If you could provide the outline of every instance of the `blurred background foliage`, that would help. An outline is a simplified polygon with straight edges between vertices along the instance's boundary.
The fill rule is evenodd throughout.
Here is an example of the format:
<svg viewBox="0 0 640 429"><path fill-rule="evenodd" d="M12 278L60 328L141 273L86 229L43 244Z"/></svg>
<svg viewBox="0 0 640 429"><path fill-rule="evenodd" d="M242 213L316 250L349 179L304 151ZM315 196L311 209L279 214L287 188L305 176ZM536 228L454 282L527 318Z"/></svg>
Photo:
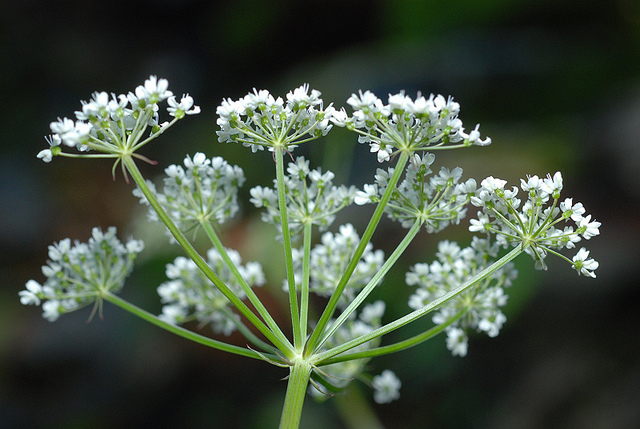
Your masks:
<svg viewBox="0 0 640 429"><path fill-rule="evenodd" d="M39 308L20 306L17 294L28 278L42 279L39 270L46 258L46 246L63 238L86 240L93 226L117 225L123 238L132 233L149 245L122 295L155 313L161 308L154 289L164 278L164 267L179 251L157 240L159 232L148 225L122 176L112 182L109 162L56 159L48 166L36 159L52 120L71 115L96 90L120 93L132 90L152 73L168 79L174 94L191 93L204 112L183 122L143 151L160 165L142 167L149 178L198 150L242 166L248 177L244 201L251 186L271 184L274 166L268 154L252 155L247 148L216 143L215 109L224 97L240 98L254 87L282 95L306 81L339 107L358 89L370 89L382 98L397 91L451 94L462 105L461 117L469 130L479 121L482 134L493 137L493 146L438 154L436 165L462 166L469 177L499 176L515 184L520 176L563 171L566 195L580 201L602 223L601 236L586 244L600 264L597 280L579 278L567 264L553 259L548 272L535 272L525 256L518 261L521 278L509 291L508 322L498 338L473 337L467 358L450 357L442 337L403 353L371 361L373 374L390 367L403 381L401 401L372 408L385 428L627 428L640 426L639 262L638 251L640 180L640 4L634 0L481 0L451 1L383 0L237 1L165 0L92 2L23 0L0 3L0 110L0 241L2 284L0 291L0 428L220 427L276 427L283 398L285 371L260 362L226 355L177 339L110 306L103 318L86 323L89 311L66 315L53 324L41 319ZM271 284L260 291L284 324L288 317L282 306L278 252L271 251L273 233L259 222L257 213L245 204L245 218L224 230L225 241L249 258L265 262ZM358 185L370 181L377 165L373 156L342 129L300 150L318 165L337 171L337 180ZM371 403L369 389L360 386L348 395L317 404L309 398L303 417L304 428L349 427L340 414L358 415L358 391ZM436 236L419 235L400 266L432 260L437 240L456 239L464 246L470 239L463 226ZM389 300L388 316L405 314L408 290L401 271L389 276L375 294ZM387 222L373 243L388 253L400 238L399 226ZM338 220L364 229L367 214L358 208ZM415 326L397 333L400 339L424 328Z"/></svg>

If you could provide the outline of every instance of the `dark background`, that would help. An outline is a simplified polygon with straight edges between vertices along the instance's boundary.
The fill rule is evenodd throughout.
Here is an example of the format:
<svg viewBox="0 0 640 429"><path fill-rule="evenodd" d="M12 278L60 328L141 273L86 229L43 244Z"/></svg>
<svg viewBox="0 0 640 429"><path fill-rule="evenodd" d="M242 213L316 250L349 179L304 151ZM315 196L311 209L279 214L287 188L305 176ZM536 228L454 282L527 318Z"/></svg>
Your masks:
<svg viewBox="0 0 640 429"><path fill-rule="evenodd" d="M220 353L172 336L108 305L104 317L87 323L89 309L66 315L53 324L42 319L38 308L19 305L18 293L28 279L43 280L40 270L46 259L46 246L65 237L86 241L93 226L117 225L122 238L134 233L149 246L122 295L155 313L161 310L154 288L164 279L163 266L178 253L174 246L156 246L129 186L119 176L112 182L109 162L57 158L48 166L34 157L45 146L51 120L70 115L96 90L127 93L152 74L167 78L174 94L190 93L202 108L202 114L186 119L142 152L160 164L142 169L151 177L195 150L222 156L244 168L248 178L244 198L251 186L270 183L274 165L267 154L252 155L247 148L216 143L215 109L224 97L239 98L256 86L281 95L305 82L322 91L325 100L341 107L352 92L368 88L383 98L404 88L411 97L418 91L451 95L462 105L461 117L469 130L478 122L493 146L439 154L435 164L465 167L465 175L481 179L491 174L516 184L523 175L563 171L566 196L575 197L602 224L601 236L584 243L600 263L596 280L578 277L568 264L555 258L547 272L535 272L526 256L517 261L522 276L509 293L508 322L497 339L473 336L467 358L451 357L441 337L404 353L372 361L372 374L389 367L402 378L401 401L371 407L384 426L391 428L629 428L640 426L640 395L638 253L640 178L640 5L635 0L599 1L573 0L363 1L112 1L108 2L26 0L0 3L0 255L0 428L237 427L276 427L284 395L286 371L264 363ZM338 180L362 185L377 167L373 156L354 144L355 137L340 130L300 151L338 173ZM252 259L269 255L270 234L245 203L246 221L229 226L224 239ZM352 397L338 397L319 405L307 399L302 427L343 427L340 409L358 416ZM452 238L468 244L469 236L460 228L436 236L420 235L401 264L431 261L437 240ZM402 297L388 304L388 318L404 314L410 289L403 286L402 271L388 278L378 296ZM279 272L266 260L271 283L262 292L282 322ZM374 237L374 243L389 253L403 231L387 223L388 230ZM352 221L363 231L364 212L354 211ZM422 328L415 326L397 334L401 339ZM361 394L372 404L369 389L359 384Z"/></svg>

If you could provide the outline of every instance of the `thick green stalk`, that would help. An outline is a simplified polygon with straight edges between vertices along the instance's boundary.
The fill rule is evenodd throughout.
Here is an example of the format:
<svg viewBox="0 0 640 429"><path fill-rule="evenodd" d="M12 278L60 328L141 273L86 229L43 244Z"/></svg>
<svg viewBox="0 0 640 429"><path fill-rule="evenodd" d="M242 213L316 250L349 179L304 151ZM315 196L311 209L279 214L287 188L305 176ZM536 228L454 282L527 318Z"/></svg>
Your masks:
<svg viewBox="0 0 640 429"><path fill-rule="evenodd" d="M291 367L284 404L279 429L297 429L299 426L304 402L308 384L312 370L312 366L306 361L299 359Z"/></svg>
<svg viewBox="0 0 640 429"><path fill-rule="evenodd" d="M409 158L409 154L402 152L395 167L393 175L389 179L386 190L377 206L356 250L341 279L337 286L320 318L316 327L312 333L305 348L307 357L317 351L319 341L329 321L334 313L340 298L377 226L383 214L385 208L392 194Z"/></svg>
<svg viewBox="0 0 640 429"><path fill-rule="evenodd" d="M294 342L294 346L297 352L302 348L302 337L300 329L300 319L296 288L292 254L291 239L288 222L286 202L286 195L284 175L284 161L283 156L284 148L281 146L275 146L274 153L276 164L277 187L282 231L284 246L287 280L289 291L289 296Z"/></svg>
<svg viewBox="0 0 640 429"><path fill-rule="evenodd" d="M166 226L170 231L176 240L187 254L202 271L225 296L254 326L280 350L287 355L292 356L291 345L280 340L219 278L212 270L179 229L172 220L150 190L132 158L128 156L122 158L122 161L138 186L145 196L147 200L157 213L159 218Z"/></svg>
<svg viewBox="0 0 640 429"><path fill-rule="evenodd" d="M316 365L320 365L330 358L367 342L371 340L382 336L400 328L422 317L449 300L465 291L483 279L489 276L512 260L523 252L522 246L517 246L500 259L448 293L434 300L421 309L412 312L402 317L367 334L354 339L334 348L318 354L313 357L312 364Z"/></svg>
<svg viewBox="0 0 640 429"><path fill-rule="evenodd" d="M236 280L255 308L274 334L284 343L288 343L288 340L266 308L257 296L254 291L242 276L233 262L230 258L226 250L210 222L202 222L201 224L206 234L218 252Z"/></svg>
<svg viewBox="0 0 640 429"><path fill-rule="evenodd" d="M102 298L139 317L163 329L192 341L209 347L243 356L258 359L264 359L263 355L275 361L279 360L278 356L269 354L264 354L261 356L253 350L248 349L229 344L200 335L179 326L173 325L162 320L156 316L132 304L116 295L107 292L102 295Z"/></svg>

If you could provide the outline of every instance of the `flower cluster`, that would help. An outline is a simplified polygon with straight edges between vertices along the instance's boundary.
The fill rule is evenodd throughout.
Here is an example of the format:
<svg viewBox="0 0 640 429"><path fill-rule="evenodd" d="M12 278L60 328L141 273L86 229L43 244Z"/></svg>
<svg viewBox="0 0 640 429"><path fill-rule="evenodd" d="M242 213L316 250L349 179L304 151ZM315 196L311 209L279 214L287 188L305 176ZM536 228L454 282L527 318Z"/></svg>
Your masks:
<svg viewBox="0 0 640 429"><path fill-rule="evenodd" d="M374 398L375 402L380 404L392 402L393 401L399 399L400 395L399 391L401 387L401 382L392 370L385 370L379 375L374 376L371 384L374 390Z"/></svg>
<svg viewBox="0 0 640 429"><path fill-rule="evenodd" d="M158 292L164 305L160 318L169 323L178 324L196 320L202 324L210 324L214 332L229 335L234 331L239 320L238 316L232 312L228 299L218 290L192 260L184 257L177 257L173 263L167 264L166 275L170 280L158 286ZM216 274L231 290L239 299L244 299L246 296L240 284L226 264L220 254L214 247L207 252L207 263ZM242 260L238 252L232 249L225 249L228 255L242 277L249 285L262 286L265 282L265 277L261 265L257 262L251 262L241 265Z"/></svg>
<svg viewBox="0 0 640 429"><path fill-rule="evenodd" d="M482 140L477 126L469 133L465 133L462 122L458 117L460 106L450 96L447 100L441 95L436 96L432 94L428 99L419 94L415 101L402 92L390 96L386 105L370 91L355 93L346 101L353 109L353 116L349 117L344 109L335 112L332 119L334 124L353 130L359 134L359 142L369 144L371 153L377 153L378 162L387 161L397 150L413 152L419 150L464 147L474 145L484 146L491 143L490 137Z"/></svg>
<svg viewBox="0 0 640 429"><path fill-rule="evenodd" d="M302 157L298 157L295 162L289 163L284 181L289 228L294 234L300 231L305 224L313 224L325 229L333 223L336 213L353 202L356 192L356 187L337 186L333 185L334 172L328 171L323 173L321 169L310 170L308 161ZM263 221L280 226L280 214L277 191L277 181L274 179L274 188L256 186L250 190L251 197L250 201L258 208L265 208L262 217Z"/></svg>
<svg viewBox="0 0 640 429"><path fill-rule="evenodd" d="M435 324L451 323L446 328L447 337L446 344L453 355L466 356L468 344L467 330L473 329L487 333L491 337L497 336L507 317L499 309L506 304L507 296L504 292L504 288L509 286L518 275L512 263L509 263L475 286L458 295L439 308L433 319ZM422 263L414 265L406 275L406 284L418 287L409 300L409 306L415 310L421 309L435 299L456 288L493 263L496 257L499 246L495 243L491 244L488 240L475 237L470 246L462 250L457 243L446 241L439 242L436 262L430 264Z"/></svg>
<svg viewBox="0 0 640 429"><path fill-rule="evenodd" d="M430 167L436 157L430 153L426 153L421 156L415 153L407 168L405 178L395 189L385 210L390 218L401 222L402 226L408 228L412 226L417 220L424 224L428 232L439 232L451 223L456 224L467 215L465 206L476 192L476 183L474 179L469 179L465 182L460 182L462 174L462 169L458 167L451 170L443 166L437 175L431 175L432 171ZM378 169L375 177L376 183L364 185L364 190L356 193L355 204L377 203L387 188L389 178L394 174L394 167L387 170Z"/></svg>
<svg viewBox="0 0 640 429"><path fill-rule="evenodd" d="M544 260L548 253L552 253L570 262L577 273L596 278L594 270L598 268L598 262L589 258L589 251L582 247L571 261L552 249L574 248L583 238L587 240L599 233L600 222L591 219L591 215L585 215L585 209L580 202L574 203L572 198L567 198L560 202L560 195L563 185L561 173L557 171L552 178L551 174L544 178L529 176L521 181L521 188L526 194L526 202L518 198L519 189L515 186L510 189L505 189L506 181L491 177L483 180L477 196L471 198L471 204L482 209L477 214L478 218L470 221L470 231L495 234L497 242L505 247L512 246L520 246L535 259L537 269L547 269ZM569 220L573 221L574 226L566 225Z"/></svg>
<svg viewBox="0 0 640 429"><path fill-rule="evenodd" d="M309 271L310 281L309 290L319 296L330 297L335 290L360 241L360 238L351 223L340 226L338 233L325 232L321 238L321 242L311 249ZM373 277L380 269L384 262L384 254L382 250L373 250L373 245L369 243L366 248L338 303L339 307L343 309L354 299L357 294ZM294 271L297 285L301 285L303 270L303 251L293 248L293 255ZM287 285L285 281L285 290Z"/></svg>
<svg viewBox="0 0 640 429"><path fill-rule="evenodd" d="M286 94L286 103L281 97L275 98L266 90L255 90L239 100L225 99L217 109L218 118L217 123L222 130L217 131L220 142L239 142L255 151L262 150L266 147L272 150L277 145L289 151L293 150L297 145L317 138L326 135L332 127L330 120L335 110L330 104L325 110L319 91L313 89L309 94L309 87L307 83Z"/></svg>
<svg viewBox="0 0 640 429"><path fill-rule="evenodd" d="M82 110L75 112L76 121L65 117L49 124L53 135L47 138L50 148L39 152L38 157L49 163L54 155L62 155L61 144L76 148L82 152L92 150L114 157L130 155L178 120L185 116L199 113L200 109L189 95L184 95L179 102L168 88L168 80L151 76L144 83L128 94L110 95L106 92L95 92L90 101L82 101ZM158 103L165 100L168 104L167 112L174 117L171 123L159 124ZM146 130L151 127L150 136L143 140Z"/></svg>
<svg viewBox="0 0 640 429"><path fill-rule="evenodd" d="M44 318L53 322L62 314L73 311L95 302L99 308L104 294L120 292L125 280L132 270L134 260L144 247L143 241L131 240L124 245L117 239L115 227L111 227L105 232L98 228L93 228L91 237L87 243L72 242L68 238L49 246L47 265L42 267L42 272L48 278L42 285L33 279L26 282L26 290L19 292L21 303L25 305L42 305Z"/></svg>
<svg viewBox="0 0 640 429"><path fill-rule="evenodd" d="M208 160L203 153L196 153L193 157L187 156L184 160L184 168L180 165L172 165L165 169L166 176L162 193L158 192L152 182L147 182L147 185L155 195L157 199L180 228L187 229L195 225L213 221L221 224L235 215L238 211L237 193L245 179L243 171L240 167L229 165L222 157L214 157ZM136 188L133 192L135 196L139 197L142 204L150 204L140 189ZM149 220L159 222L156 210L150 208L148 214Z"/></svg>
<svg viewBox="0 0 640 429"><path fill-rule="evenodd" d="M336 363L324 366L318 370L313 385L310 389L311 394L319 398L321 394L330 395L345 389L354 378L361 376L369 360L365 358ZM381 326L381 321L386 307L384 301L378 301L365 305L357 317L353 314L329 339L324 347L328 349L345 343L351 340L367 334ZM393 372L389 370L384 370L381 376L374 376L371 384L374 389L374 400L379 403L387 403L399 398L399 391L401 384ZM352 349L353 352L364 351L378 346L381 341L377 338Z"/></svg>

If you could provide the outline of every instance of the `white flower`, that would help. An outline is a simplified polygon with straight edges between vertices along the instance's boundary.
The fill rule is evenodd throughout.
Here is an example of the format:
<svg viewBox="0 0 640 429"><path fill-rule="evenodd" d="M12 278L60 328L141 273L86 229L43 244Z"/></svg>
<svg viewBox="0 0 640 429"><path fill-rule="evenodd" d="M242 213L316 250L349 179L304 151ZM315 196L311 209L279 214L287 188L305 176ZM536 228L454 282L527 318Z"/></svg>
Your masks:
<svg viewBox="0 0 640 429"><path fill-rule="evenodd" d="M581 234L587 240L594 236L599 235L599 228L601 225L601 223L596 221L591 221L591 215L581 218L578 222L578 227L577 232Z"/></svg>
<svg viewBox="0 0 640 429"><path fill-rule="evenodd" d="M381 374L373 377L372 386L374 389L374 399L376 403L380 404L392 402L400 397L399 391L401 387L401 382L397 376L390 370L384 370Z"/></svg>
<svg viewBox="0 0 640 429"><path fill-rule="evenodd" d="M192 97L187 94L182 96L180 103L177 102L174 96L169 97L167 101L170 107L167 108L168 113L178 119L182 119L186 115L191 115L200 113L200 107L194 105L194 101Z"/></svg>
<svg viewBox="0 0 640 429"><path fill-rule="evenodd" d="M40 300L39 296L42 292L42 287L39 283L34 280L29 280L26 284L26 290L19 292L20 300L23 305L40 305Z"/></svg>
<svg viewBox="0 0 640 429"><path fill-rule="evenodd" d="M43 317L49 321L53 322L57 320L60 315L61 303L56 300L49 300L44 302L42 306L43 310Z"/></svg>
<svg viewBox="0 0 640 429"><path fill-rule="evenodd" d="M152 75L145 81L143 86L137 87L135 92L138 99L143 99L149 103L155 104L172 96L172 92L168 90L168 81L165 79L157 79L157 77Z"/></svg>
<svg viewBox="0 0 640 429"><path fill-rule="evenodd" d="M506 316L502 312L498 311L497 312L486 317L482 318L478 324L478 329L482 331L487 332L487 335L492 338L497 336L502 326L506 320Z"/></svg>
<svg viewBox="0 0 640 429"><path fill-rule="evenodd" d="M41 151L37 154L37 158L40 159L41 159L45 162L48 163L52 161L53 155L52 151L50 149L46 149Z"/></svg>
<svg viewBox="0 0 640 429"><path fill-rule="evenodd" d="M364 184L364 191L357 191L353 202L357 205L363 205L375 201L375 197L377 196L378 192L378 188L376 184Z"/></svg>
<svg viewBox="0 0 640 429"><path fill-rule="evenodd" d="M477 212L478 219L470 219L469 231L474 232L486 232L491 230L491 226L490 219L487 215L481 212Z"/></svg>
<svg viewBox="0 0 640 429"><path fill-rule="evenodd" d="M581 248L578 252L573 258L573 268L577 270L579 274L583 274L590 277L595 278L596 276L594 272L599 266L599 263L593 259L587 259L590 252L585 248Z"/></svg>
<svg viewBox="0 0 640 429"><path fill-rule="evenodd" d="M465 133L463 129L460 130L459 135L464 139L466 143L475 145L480 146L486 146L492 143L491 137L487 137L483 140L480 138L479 125L478 123L475 128L469 134Z"/></svg>
<svg viewBox="0 0 640 429"><path fill-rule="evenodd" d="M459 328L455 327L451 327L446 330L447 336L446 342L447 348L451 351L452 355L462 357L466 356L468 347L468 339L467 335L465 331Z"/></svg>
<svg viewBox="0 0 640 429"><path fill-rule="evenodd" d="M360 89L359 95L353 94L351 96L346 102L355 110L359 110L368 111L375 110L375 106L382 102L372 93L368 89L363 93Z"/></svg>
<svg viewBox="0 0 640 429"><path fill-rule="evenodd" d="M362 310L359 317L363 321L371 325L379 324L382 317L385 311L386 305L384 301L378 300L371 304L366 305Z"/></svg>
<svg viewBox="0 0 640 429"><path fill-rule="evenodd" d="M549 173L543 181L541 187L544 192L553 196L553 198L557 199L563 187L563 181L561 173L559 171L554 174L553 178Z"/></svg>
<svg viewBox="0 0 640 429"><path fill-rule="evenodd" d="M481 184L482 187L489 192L494 192L497 190L504 190L504 186L506 185L507 181L505 180L495 178L491 176L489 176L482 181Z"/></svg>

